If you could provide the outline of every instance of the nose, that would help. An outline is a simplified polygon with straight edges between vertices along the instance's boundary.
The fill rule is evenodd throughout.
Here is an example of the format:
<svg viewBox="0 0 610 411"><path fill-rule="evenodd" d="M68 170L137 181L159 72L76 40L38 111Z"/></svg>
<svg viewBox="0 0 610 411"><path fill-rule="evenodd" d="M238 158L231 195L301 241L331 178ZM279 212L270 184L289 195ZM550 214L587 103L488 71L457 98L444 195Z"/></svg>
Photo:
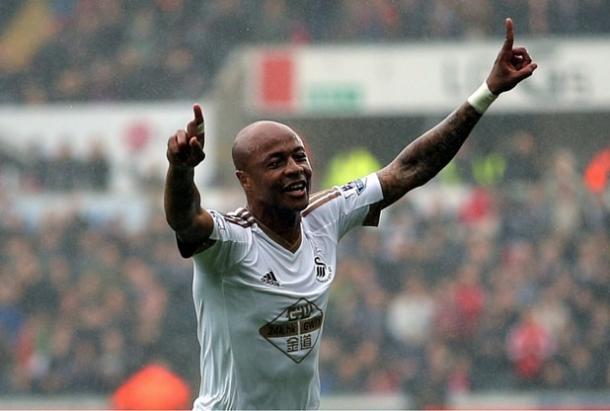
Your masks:
<svg viewBox="0 0 610 411"><path fill-rule="evenodd" d="M285 171L286 174L295 174L302 173L303 171L303 166L292 158L289 158L286 164Z"/></svg>

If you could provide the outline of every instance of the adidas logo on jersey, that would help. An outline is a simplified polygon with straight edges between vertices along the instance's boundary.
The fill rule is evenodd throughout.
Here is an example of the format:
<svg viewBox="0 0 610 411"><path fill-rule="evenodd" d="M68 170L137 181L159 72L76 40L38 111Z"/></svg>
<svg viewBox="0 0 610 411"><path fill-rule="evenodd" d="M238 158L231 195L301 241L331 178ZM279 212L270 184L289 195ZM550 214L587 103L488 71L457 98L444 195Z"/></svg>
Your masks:
<svg viewBox="0 0 610 411"><path fill-rule="evenodd" d="M281 285L275 276L275 274L271 271L263 275L260 279L263 282L270 285L278 287Z"/></svg>

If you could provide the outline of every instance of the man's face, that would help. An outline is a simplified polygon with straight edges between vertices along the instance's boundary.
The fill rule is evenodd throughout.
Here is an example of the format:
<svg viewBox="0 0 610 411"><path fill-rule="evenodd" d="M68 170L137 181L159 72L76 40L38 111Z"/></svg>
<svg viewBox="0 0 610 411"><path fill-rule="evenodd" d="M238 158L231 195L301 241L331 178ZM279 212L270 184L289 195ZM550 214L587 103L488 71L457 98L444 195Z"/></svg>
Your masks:
<svg viewBox="0 0 610 411"><path fill-rule="evenodd" d="M246 173L249 177L250 186L246 189L250 203L254 201L264 206L281 210L300 211L308 206L312 171L302 140L290 128L277 126L265 131L264 135L256 136L252 149L248 158L248 169Z"/></svg>

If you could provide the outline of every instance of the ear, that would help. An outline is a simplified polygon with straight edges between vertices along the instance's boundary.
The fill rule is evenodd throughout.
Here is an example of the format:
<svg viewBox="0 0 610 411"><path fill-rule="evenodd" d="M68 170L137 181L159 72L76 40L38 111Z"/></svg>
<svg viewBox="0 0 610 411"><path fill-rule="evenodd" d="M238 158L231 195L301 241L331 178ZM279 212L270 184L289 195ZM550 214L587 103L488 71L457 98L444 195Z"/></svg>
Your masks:
<svg viewBox="0 0 610 411"><path fill-rule="evenodd" d="M251 188L251 179L247 172L245 172L241 170L236 170L235 173L236 176L244 190L247 191Z"/></svg>

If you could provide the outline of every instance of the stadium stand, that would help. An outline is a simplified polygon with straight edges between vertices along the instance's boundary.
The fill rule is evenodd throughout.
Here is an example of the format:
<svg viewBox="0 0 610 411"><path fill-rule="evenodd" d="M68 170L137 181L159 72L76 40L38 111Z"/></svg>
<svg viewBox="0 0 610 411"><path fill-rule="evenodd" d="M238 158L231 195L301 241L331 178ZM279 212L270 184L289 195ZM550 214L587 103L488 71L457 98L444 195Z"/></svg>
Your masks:
<svg viewBox="0 0 610 411"><path fill-rule="evenodd" d="M18 45L10 56L0 63L0 76L4 78L2 99L7 102L32 102L100 100L104 101L197 98L210 89L216 72L229 52L239 46L268 43L378 43L483 37L502 33L495 23L510 14L520 25L520 36L579 35L610 33L610 22L595 16L609 15L610 5L603 1L552 0L480 1L413 0L401 1L383 0L372 2L310 0L307 7L283 0L221 1L171 0L116 2L57 0L41 2L33 0L25 2L3 2L3 19L20 20L28 13L35 16L37 22L24 25L14 24L2 33L3 38L32 39L25 48L21 42L2 42L3 46ZM45 32L38 36L32 36L32 29ZM14 61L20 61L23 67L14 65Z"/></svg>

